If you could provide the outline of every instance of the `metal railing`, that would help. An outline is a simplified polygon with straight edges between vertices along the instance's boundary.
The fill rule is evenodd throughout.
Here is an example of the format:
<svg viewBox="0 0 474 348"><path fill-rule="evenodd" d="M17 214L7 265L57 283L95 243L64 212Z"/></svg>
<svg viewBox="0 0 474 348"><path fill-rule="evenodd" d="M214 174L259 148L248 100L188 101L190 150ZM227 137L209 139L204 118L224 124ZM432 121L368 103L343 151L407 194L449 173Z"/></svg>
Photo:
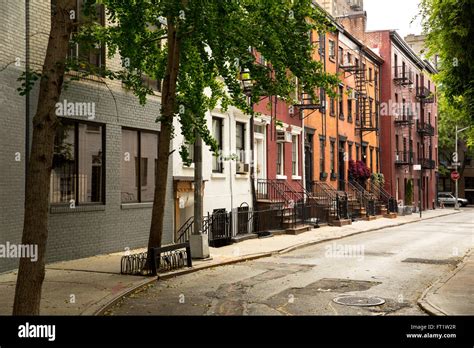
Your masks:
<svg viewBox="0 0 474 348"><path fill-rule="evenodd" d="M194 216L192 216L183 224L177 232L176 234L176 238L175 242L179 243L183 243L189 240L190 236L193 232L194 226Z"/></svg>
<svg viewBox="0 0 474 348"><path fill-rule="evenodd" d="M395 151L395 164L398 165L406 165L413 164L414 162L414 155L413 151L409 151L397 150L399 151Z"/></svg>
<svg viewBox="0 0 474 348"><path fill-rule="evenodd" d="M368 184L370 192L374 193L376 196L379 202L381 202L386 207L388 212L397 212L398 208L396 200L378 183L376 183L370 180Z"/></svg>
<svg viewBox="0 0 474 348"><path fill-rule="evenodd" d="M256 196L257 200L267 200L271 202L278 203L283 203L288 204L293 198L287 194L284 189L282 190L280 186L276 185L273 180L263 179L258 179L256 183Z"/></svg>

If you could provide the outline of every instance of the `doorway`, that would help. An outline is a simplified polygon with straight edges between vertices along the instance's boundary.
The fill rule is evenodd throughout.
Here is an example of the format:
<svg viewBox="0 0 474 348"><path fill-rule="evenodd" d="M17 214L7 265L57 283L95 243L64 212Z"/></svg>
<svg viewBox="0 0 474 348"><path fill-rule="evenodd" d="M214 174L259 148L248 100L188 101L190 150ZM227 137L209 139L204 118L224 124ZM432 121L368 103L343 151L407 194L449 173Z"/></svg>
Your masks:
<svg viewBox="0 0 474 348"><path fill-rule="evenodd" d="M313 134L306 134L305 145L305 187L307 191L312 192L312 189L314 177L314 170L313 163L314 165L313 152Z"/></svg>
<svg viewBox="0 0 474 348"><path fill-rule="evenodd" d="M338 161L338 172L339 170L338 179L338 189L341 191L345 191L346 187L345 182L345 170L346 172L345 163L345 144L344 140L339 142Z"/></svg>

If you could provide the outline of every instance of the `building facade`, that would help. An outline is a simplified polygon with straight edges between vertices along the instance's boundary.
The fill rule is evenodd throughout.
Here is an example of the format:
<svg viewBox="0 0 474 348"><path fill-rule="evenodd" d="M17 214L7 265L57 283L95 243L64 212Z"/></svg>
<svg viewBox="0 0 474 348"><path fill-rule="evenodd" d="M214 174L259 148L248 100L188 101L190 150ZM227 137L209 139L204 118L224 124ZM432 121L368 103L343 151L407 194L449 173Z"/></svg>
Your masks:
<svg viewBox="0 0 474 348"><path fill-rule="evenodd" d="M346 184L349 179L349 161L362 161L367 165L371 173L378 173L380 168L379 145L380 67L383 61L377 54L369 49L342 27L337 25L337 30L320 36L315 33L318 48L314 53L314 59L323 62L326 72L338 75L341 82L336 91L337 98L332 98L325 92L320 93L319 108L304 110L305 138L305 175L306 187L311 187L312 181L321 181L326 182L336 189L344 191Z"/></svg>
<svg viewBox="0 0 474 348"><path fill-rule="evenodd" d="M252 158L251 154L250 133L251 129L250 116L231 106L227 111L217 108L207 113L207 126L218 143L220 151L218 157L213 154L208 146L203 144L203 151L202 155L204 188L203 201L203 212L205 216L217 213L236 211L239 207L253 207L253 199L251 187L250 166ZM175 229L176 240L193 219L194 213L194 163L187 165L183 162L179 152L175 151L172 156L173 166ZM173 139L173 149L179 149L182 145L189 146L190 154L193 154L193 145L185 143L184 139L180 132L180 125L178 119L174 119L174 126L178 135ZM258 154L265 156L265 136L263 132L262 137L255 137L256 149L258 146ZM266 163L265 158L260 158L259 169L258 175L263 175L261 171L265 169ZM265 123L260 127L265 127Z"/></svg>
<svg viewBox="0 0 474 348"><path fill-rule="evenodd" d="M382 89L381 130L382 168L386 181L386 188L397 200L402 205L421 205L422 210L435 208L437 193L438 144L437 129L437 118L436 87L430 76L437 72L427 61L423 61L415 54L395 31L366 32L366 38L368 45L378 49L386 63L382 69Z"/></svg>
<svg viewBox="0 0 474 348"><path fill-rule="evenodd" d="M160 95L150 96L145 106L139 105L138 100L132 93L125 90L119 82L106 80L98 76L90 76L84 80L68 82L69 88L62 92L56 111L62 123L57 135L51 180L49 227L47 262L72 259L147 246L154 193L154 181L160 125L156 121L160 108ZM0 12L0 66L7 67L0 74L0 96L3 125L0 129L0 141L2 149L0 156L0 221L0 243L19 244L22 236L25 175L27 151L31 143L32 121L38 100L38 84L34 87L28 100L20 95L16 89L19 85L18 78L25 70L25 38L27 34L25 24L25 3L7 1ZM46 50L48 35L32 35L39 32L49 32L51 7L48 1L30 1L30 48L29 53L30 69L41 70ZM174 222L173 204L172 167L170 163L166 202L163 243L172 243ZM104 48L90 53L91 64L102 65L118 69L121 65L118 57L107 59ZM5 259L0 264L0 272L17 267L18 259ZM78 54L81 48L77 47L70 54ZM73 76L71 71L66 80Z"/></svg>

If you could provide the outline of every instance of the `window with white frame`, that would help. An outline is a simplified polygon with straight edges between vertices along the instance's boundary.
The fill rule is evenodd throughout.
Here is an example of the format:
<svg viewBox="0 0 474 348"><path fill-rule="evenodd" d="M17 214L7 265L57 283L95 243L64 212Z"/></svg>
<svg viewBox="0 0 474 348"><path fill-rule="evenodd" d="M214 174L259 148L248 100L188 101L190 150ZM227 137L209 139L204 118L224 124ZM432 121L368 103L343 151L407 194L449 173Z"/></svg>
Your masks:
<svg viewBox="0 0 474 348"><path fill-rule="evenodd" d="M236 122L236 148L237 162L240 162L244 163L245 161L245 123L241 122Z"/></svg>
<svg viewBox="0 0 474 348"><path fill-rule="evenodd" d="M292 135L292 175L294 176L298 176L298 135Z"/></svg>
<svg viewBox="0 0 474 348"><path fill-rule="evenodd" d="M284 175L284 143L277 143L277 175Z"/></svg>
<svg viewBox="0 0 474 348"><path fill-rule="evenodd" d="M215 173L223 173L223 165L221 153L222 153L223 137L223 119L219 117L212 117L212 134L217 143L218 147L218 155L213 157L212 171Z"/></svg>

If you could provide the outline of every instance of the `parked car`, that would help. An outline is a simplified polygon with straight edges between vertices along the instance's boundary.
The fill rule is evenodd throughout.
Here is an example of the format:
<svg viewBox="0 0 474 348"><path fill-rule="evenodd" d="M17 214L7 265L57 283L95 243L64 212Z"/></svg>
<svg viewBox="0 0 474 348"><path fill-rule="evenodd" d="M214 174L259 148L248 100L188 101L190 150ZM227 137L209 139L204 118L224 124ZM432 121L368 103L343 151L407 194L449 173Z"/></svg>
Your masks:
<svg viewBox="0 0 474 348"><path fill-rule="evenodd" d="M455 199L454 195L448 192L441 192L439 193L438 194L438 201L439 203L443 203L445 205L455 205L456 197ZM458 198L458 204L463 207L467 206L469 202L468 201L467 199L463 198Z"/></svg>

